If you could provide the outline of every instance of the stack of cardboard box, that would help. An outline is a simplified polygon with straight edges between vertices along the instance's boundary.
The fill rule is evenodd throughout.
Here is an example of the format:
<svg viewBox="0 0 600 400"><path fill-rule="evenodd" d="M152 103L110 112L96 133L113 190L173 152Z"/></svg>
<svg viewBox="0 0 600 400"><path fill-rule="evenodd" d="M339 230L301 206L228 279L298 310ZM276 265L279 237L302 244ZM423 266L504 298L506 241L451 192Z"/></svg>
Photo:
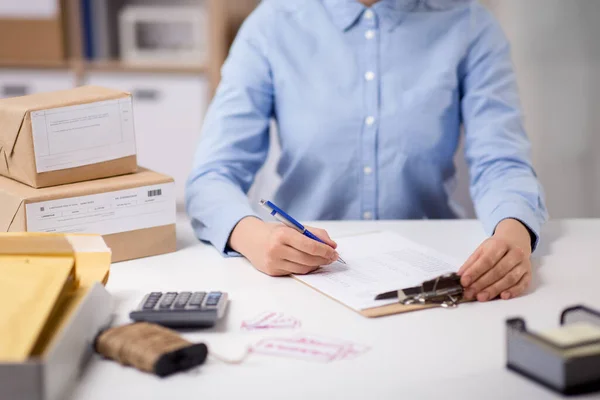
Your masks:
<svg viewBox="0 0 600 400"><path fill-rule="evenodd" d="M0 232L36 232L91 233L101 234L113 253L113 262L172 252L176 249L175 230L176 209L173 178L137 166L132 96L127 93L100 87L86 86L64 91L37 94L0 100Z"/></svg>

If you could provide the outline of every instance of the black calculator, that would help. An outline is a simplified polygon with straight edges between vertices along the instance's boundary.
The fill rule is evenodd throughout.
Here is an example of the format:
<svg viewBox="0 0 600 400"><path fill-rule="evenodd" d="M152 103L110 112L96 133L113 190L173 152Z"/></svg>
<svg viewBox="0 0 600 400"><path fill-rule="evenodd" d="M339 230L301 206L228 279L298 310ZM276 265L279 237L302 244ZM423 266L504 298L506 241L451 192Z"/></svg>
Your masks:
<svg viewBox="0 0 600 400"><path fill-rule="evenodd" d="M228 302L228 297L227 293L214 291L215 292L153 292L146 295L137 309L130 313L130 318L135 321L142 321L154 323L173 328L190 328L211 327L224 316Z"/></svg>

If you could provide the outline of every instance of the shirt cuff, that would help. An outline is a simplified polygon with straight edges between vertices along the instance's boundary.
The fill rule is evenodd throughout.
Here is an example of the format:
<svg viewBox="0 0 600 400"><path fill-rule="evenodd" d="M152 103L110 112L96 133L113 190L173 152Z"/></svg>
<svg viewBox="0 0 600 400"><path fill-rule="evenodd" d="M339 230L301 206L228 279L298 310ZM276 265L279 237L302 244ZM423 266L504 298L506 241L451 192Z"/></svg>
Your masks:
<svg viewBox="0 0 600 400"><path fill-rule="evenodd" d="M539 217L534 212L530 210L528 205L525 205L511 202L502 204L496 208L484 222L484 228L489 236L493 235L498 224L505 219L515 219L522 223L528 230L531 236L533 235L531 244L532 248L532 253L536 249L539 243L541 224Z"/></svg>
<svg viewBox="0 0 600 400"><path fill-rule="evenodd" d="M235 210L228 210L226 217L219 221L219 224L214 229L211 235L212 239L211 242L222 255L228 257L239 257L241 254L233 250L227 245L231 234L236 225L244 218L249 216L259 218L257 214L253 212L250 207L241 207Z"/></svg>

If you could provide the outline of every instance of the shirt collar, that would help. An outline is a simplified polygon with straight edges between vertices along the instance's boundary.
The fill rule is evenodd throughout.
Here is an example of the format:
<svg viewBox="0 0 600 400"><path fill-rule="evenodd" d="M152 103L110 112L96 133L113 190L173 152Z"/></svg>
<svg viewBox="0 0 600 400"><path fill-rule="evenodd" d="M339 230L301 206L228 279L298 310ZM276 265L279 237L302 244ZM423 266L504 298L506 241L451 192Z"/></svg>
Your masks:
<svg viewBox="0 0 600 400"><path fill-rule="evenodd" d="M334 23L342 30L348 30L357 21L360 15L368 8L357 0L323 0L324 5L332 17ZM393 26L400 22L404 13L415 9L421 0L380 0L371 7L381 20L383 25Z"/></svg>
<svg viewBox="0 0 600 400"><path fill-rule="evenodd" d="M380 0L371 7L377 15L381 22L381 27L386 28L390 30L400 23L406 14L407 12L414 11L422 0Z"/></svg>
<svg viewBox="0 0 600 400"><path fill-rule="evenodd" d="M366 8L356 0L323 0L323 3L326 9L331 16L334 23L340 30L346 30L353 25L361 14Z"/></svg>
<svg viewBox="0 0 600 400"><path fill-rule="evenodd" d="M391 29L400 23L406 13L412 11L432 11L449 9L461 4L469 3L473 0L380 0L371 7L380 19L382 26ZM326 8L332 17L334 23L342 30L348 30L357 21L360 16L367 8L357 0L322 0Z"/></svg>

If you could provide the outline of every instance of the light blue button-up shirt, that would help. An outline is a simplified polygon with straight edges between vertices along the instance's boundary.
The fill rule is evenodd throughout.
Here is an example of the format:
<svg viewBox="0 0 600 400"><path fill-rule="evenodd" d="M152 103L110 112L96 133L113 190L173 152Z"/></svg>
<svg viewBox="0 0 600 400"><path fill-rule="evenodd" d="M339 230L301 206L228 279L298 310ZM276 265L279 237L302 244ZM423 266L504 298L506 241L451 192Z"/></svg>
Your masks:
<svg viewBox="0 0 600 400"><path fill-rule="evenodd" d="M240 219L255 214L245 196L268 153L270 119L276 120L282 153L277 169L283 180L273 202L300 220L416 219L458 217L449 199L455 176L454 158L463 124L465 133L465 152L470 171L471 193L478 217L490 235L502 219L517 218L537 235L546 215L542 192L530 162L530 145L524 133L517 90L507 42L497 22L482 5L470 0L381 0L369 9L355 0L264 0L241 28L222 71L222 80L207 114L187 190L187 209L197 236L226 254L229 235Z"/></svg>

